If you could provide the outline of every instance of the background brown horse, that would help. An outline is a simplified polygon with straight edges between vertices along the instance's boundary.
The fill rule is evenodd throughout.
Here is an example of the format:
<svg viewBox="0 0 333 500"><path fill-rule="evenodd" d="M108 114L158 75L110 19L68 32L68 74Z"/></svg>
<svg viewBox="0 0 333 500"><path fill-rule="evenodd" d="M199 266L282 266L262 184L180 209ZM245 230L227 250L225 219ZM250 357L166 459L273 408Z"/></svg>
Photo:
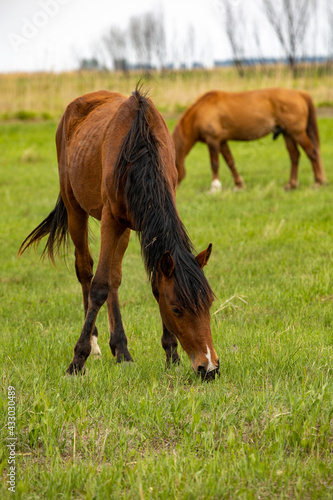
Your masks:
<svg viewBox="0 0 333 500"><path fill-rule="evenodd" d="M119 307L118 291L121 281L123 255L128 245L131 228L138 232L144 262L151 281L153 293L159 305L163 326L162 344L166 354L167 364L178 361L177 338L191 359L193 368L205 378L214 378L219 369L219 361L212 343L209 310L214 296L202 270L211 253L211 245L195 258L192 253L192 245L177 212L175 201L175 189L177 178L173 141L164 121L151 101L137 89L129 99L118 93L102 91L85 95L73 101L67 108L58 127L56 137L60 185L60 194L55 208L43 222L28 236L21 246L19 253L48 234L45 252L54 260L54 248L58 249L69 233L75 247L75 262L77 277L82 287L85 316L83 330L74 350L74 357L67 371L71 374L81 371L91 351L100 354L97 339L98 335L95 322L100 307L107 302L110 331L110 347L118 362L133 360L128 350ZM93 279L93 263L88 246L88 222L89 214L101 221L101 249L96 273Z"/></svg>
<svg viewBox="0 0 333 500"><path fill-rule="evenodd" d="M314 104L309 94L305 92L280 88L274 88L247 92L228 92L212 91L205 94L186 110L176 125L173 135L176 151L176 163L180 182L185 176L184 159L197 141L206 143L209 149L213 179L210 191L217 191L222 187L219 178L219 153L221 153L232 173L236 187L240 188L244 186L243 180L237 171L233 157L227 143L229 140L248 141L258 139L270 133L274 134L274 139L282 132L290 156L291 164L290 181L286 184L285 189L295 189L298 185L298 163L300 154L297 145L301 146L311 161L314 175L316 185L325 184L326 179L321 160L318 129Z"/></svg>

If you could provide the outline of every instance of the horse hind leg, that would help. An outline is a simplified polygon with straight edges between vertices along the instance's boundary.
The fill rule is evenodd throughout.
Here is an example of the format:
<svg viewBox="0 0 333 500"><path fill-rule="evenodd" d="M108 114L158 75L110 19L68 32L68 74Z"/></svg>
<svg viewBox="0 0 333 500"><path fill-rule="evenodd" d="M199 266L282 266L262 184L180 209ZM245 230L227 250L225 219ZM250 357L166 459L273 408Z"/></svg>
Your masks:
<svg viewBox="0 0 333 500"><path fill-rule="evenodd" d="M220 145L220 150L223 157L232 174L234 181L236 190L237 189L243 189L244 187L244 182L242 178L238 172L235 165L235 162L229 147L227 143L223 141Z"/></svg>
<svg viewBox="0 0 333 500"><path fill-rule="evenodd" d="M314 145L311 141L306 132L294 138L301 146L310 160L312 165L315 181L315 185L318 186L326 183L326 177L322 166L321 157L320 153L319 146Z"/></svg>
<svg viewBox="0 0 333 500"><path fill-rule="evenodd" d="M118 363L125 361L129 362L133 360L127 346L127 338L124 331L119 304L118 289L121 283L122 273L122 259L129 243L130 229L127 228L119 240L112 262L110 280L110 288L107 300L108 315L110 334L110 348L112 353L117 359Z"/></svg>
<svg viewBox="0 0 333 500"><path fill-rule="evenodd" d="M297 189L298 185L298 168L300 153L297 146L296 142L292 138L286 134L283 135L285 142L290 157L291 163L291 169L290 178L289 182L285 186L285 190Z"/></svg>
<svg viewBox="0 0 333 500"><path fill-rule="evenodd" d="M179 364L180 360L177 350L178 343L176 337L166 328L163 323L163 333L161 339L162 346L165 351L166 355L166 365L168 369L171 364Z"/></svg>

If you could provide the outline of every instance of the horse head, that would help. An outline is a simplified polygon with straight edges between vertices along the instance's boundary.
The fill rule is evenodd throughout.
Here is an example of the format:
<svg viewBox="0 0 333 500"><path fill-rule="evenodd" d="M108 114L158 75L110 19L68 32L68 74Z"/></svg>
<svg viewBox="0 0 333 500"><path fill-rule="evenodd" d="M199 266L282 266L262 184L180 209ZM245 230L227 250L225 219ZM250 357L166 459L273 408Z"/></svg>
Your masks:
<svg viewBox="0 0 333 500"><path fill-rule="evenodd" d="M159 305L161 317L164 325L178 340L190 358L194 371L200 375L204 380L215 379L215 374L219 374L219 360L215 351L212 341L209 310L213 300L212 296L208 301L203 301L199 307L193 307L191 300L192 297L187 294L187 302L178 298L176 280L179 263L175 261L171 253L168 251L161 256L158 267L155 283L153 290L156 299ZM211 253L212 245L210 244L208 248L193 258L194 265L199 269L195 270L203 275L201 270L208 261ZM198 289L194 295L197 301L198 293Z"/></svg>

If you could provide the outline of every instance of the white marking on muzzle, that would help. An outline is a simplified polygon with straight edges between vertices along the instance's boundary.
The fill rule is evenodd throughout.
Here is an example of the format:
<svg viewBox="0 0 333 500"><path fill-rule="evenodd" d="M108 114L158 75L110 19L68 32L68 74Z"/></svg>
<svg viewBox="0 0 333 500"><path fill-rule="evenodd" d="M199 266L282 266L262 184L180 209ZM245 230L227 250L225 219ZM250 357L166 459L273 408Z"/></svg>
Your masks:
<svg viewBox="0 0 333 500"><path fill-rule="evenodd" d="M207 344L207 354L205 354L206 359L207 357L208 362L207 373L211 371L216 369L216 367L212 362L211 357L211 353L209 348Z"/></svg>
<svg viewBox="0 0 333 500"><path fill-rule="evenodd" d="M97 341L97 337L93 335L92 335L91 340L91 344L92 352L96 358L101 356L101 351L99 346L98 345Z"/></svg>

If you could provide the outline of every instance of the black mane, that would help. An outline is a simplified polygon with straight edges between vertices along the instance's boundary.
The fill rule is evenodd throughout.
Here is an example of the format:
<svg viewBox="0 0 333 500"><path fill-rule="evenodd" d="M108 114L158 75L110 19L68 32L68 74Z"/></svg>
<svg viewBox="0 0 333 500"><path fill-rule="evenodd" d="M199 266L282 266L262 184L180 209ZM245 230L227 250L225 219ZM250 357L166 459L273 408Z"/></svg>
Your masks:
<svg viewBox="0 0 333 500"><path fill-rule="evenodd" d="M163 161L162 148L157 138L151 129L148 122L149 114L153 112L145 95L137 88L132 97L136 100L137 108L137 113L130 129L125 138L117 159L115 167L116 185L118 190L121 183L124 188L126 202L128 210L134 222L134 228L138 234L146 270L152 283L156 274L159 260L165 251L170 251L175 263L175 292L176 298L181 307L197 312L210 306L213 299L213 293L203 273L192 254L193 246L183 224L178 215L172 193L172 189L165 174L166 167Z"/></svg>

